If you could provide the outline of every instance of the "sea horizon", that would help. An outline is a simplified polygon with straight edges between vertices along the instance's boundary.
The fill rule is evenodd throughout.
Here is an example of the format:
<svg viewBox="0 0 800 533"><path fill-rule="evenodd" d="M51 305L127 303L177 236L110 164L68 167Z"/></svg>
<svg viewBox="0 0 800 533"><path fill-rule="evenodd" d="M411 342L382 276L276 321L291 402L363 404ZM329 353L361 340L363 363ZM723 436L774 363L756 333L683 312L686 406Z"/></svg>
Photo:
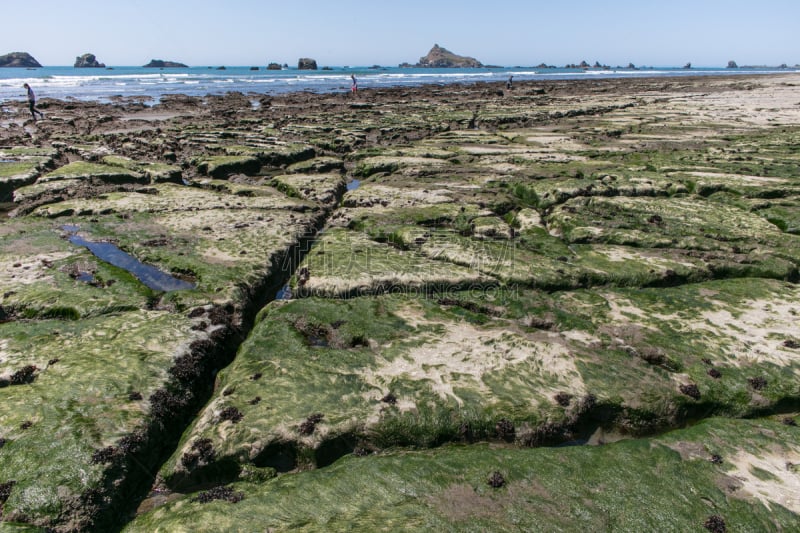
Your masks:
<svg viewBox="0 0 800 533"><path fill-rule="evenodd" d="M133 66L111 66L96 68L78 68L71 66L48 66L32 68L0 68L0 102L24 100L26 96L22 86L25 82L33 87L38 99L51 98L60 100L71 99L105 102L120 98L138 98L154 104L167 95L205 96L234 92L275 95L294 92L333 93L350 91L350 75L355 75L361 90L433 84L439 85L486 82L506 82L512 75L514 83L535 81L632 77L660 77L800 73L800 67L743 66L735 68L694 66L687 68L680 66L600 67L579 68L528 66L487 66L476 68L424 68L374 65L370 66L324 66L316 70L302 70L294 66L273 71L261 66L195 66L168 68Z"/></svg>

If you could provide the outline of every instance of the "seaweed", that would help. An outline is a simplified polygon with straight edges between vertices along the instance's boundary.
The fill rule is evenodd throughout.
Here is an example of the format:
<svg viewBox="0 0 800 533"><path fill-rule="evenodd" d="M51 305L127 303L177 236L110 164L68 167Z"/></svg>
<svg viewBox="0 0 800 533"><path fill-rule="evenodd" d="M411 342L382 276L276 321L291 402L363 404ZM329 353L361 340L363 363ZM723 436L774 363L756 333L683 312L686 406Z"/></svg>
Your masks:
<svg viewBox="0 0 800 533"><path fill-rule="evenodd" d="M195 440L192 444L191 451L183 454L181 461L184 467L191 468L195 466L200 462L207 464L213 462L216 456L211 439L205 438L201 438Z"/></svg>
<svg viewBox="0 0 800 533"><path fill-rule="evenodd" d="M509 419L503 418L495 424L495 432L498 438L505 441L509 442L513 442L515 438L516 432L514 424Z"/></svg>
<svg viewBox="0 0 800 533"><path fill-rule="evenodd" d="M324 417L324 415L320 413L316 413L311 415L303 422L299 425L299 430L300 434L305 435L310 435L314 433L316 426Z"/></svg>
<svg viewBox="0 0 800 533"><path fill-rule="evenodd" d="M206 491L201 492L190 501L205 504L216 500L225 501L232 503L238 503L244 499L244 493L235 491L231 487L225 486L220 487L215 487Z"/></svg>
<svg viewBox="0 0 800 533"><path fill-rule="evenodd" d="M563 407L567 407L570 405L573 395L562 391L558 393L554 396L554 399L559 406Z"/></svg>
<svg viewBox="0 0 800 533"><path fill-rule="evenodd" d="M506 482L504 476L498 471L494 471L489 477L487 482L489 486L496 489L504 486Z"/></svg>
<svg viewBox="0 0 800 533"><path fill-rule="evenodd" d="M163 389L159 389L150 396L151 414L155 419L162 422L166 422L180 415L186 409L190 402L190 398L186 392L182 394Z"/></svg>
<svg viewBox="0 0 800 533"><path fill-rule="evenodd" d="M713 533L726 533L727 529L725 521L721 516L717 515L710 515L705 521L703 525L704 527Z"/></svg>
<svg viewBox="0 0 800 533"><path fill-rule="evenodd" d="M681 384L679 388L681 393L694 399L695 400L700 400L701 396L700 390L696 384L690 383L692 384Z"/></svg>
<svg viewBox="0 0 800 533"><path fill-rule="evenodd" d="M16 484L16 480L11 480L0 484L0 505L4 504L8 499L15 484Z"/></svg>
<svg viewBox="0 0 800 533"><path fill-rule="evenodd" d="M243 415L239 409L233 406L230 406L225 408L220 412L219 417L221 421L229 421L235 424L242 420Z"/></svg>
<svg viewBox="0 0 800 533"><path fill-rule="evenodd" d="M398 400L398 399L392 392L388 392L387 394L383 396L380 400L381 402L386 403L390 405L396 405Z"/></svg>
<svg viewBox="0 0 800 533"><path fill-rule="evenodd" d="M39 369L34 365L28 365L12 374L10 380L10 384L15 385L30 384L35 380L36 376L35 372Z"/></svg>

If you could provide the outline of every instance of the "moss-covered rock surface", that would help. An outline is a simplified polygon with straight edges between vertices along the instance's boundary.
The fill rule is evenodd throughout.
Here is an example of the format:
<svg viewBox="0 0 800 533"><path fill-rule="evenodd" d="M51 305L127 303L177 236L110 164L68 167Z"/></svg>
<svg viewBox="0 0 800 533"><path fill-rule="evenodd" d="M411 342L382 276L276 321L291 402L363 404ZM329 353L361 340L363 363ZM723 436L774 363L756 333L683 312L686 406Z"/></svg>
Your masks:
<svg viewBox="0 0 800 533"><path fill-rule="evenodd" d="M568 531L591 530L636 531L701 531L710 520L723 523L728 530L791 530L796 526L800 503L797 497L797 429L774 421L710 419L692 428L651 440L634 440L605 445L527 450L490 444L454 445L427 451L399 451L363 457L350 456L325 469L282 476L266 481L241 481L225 487L235 498L208 500L204 492L178 497L164 506L138 517L125 531L185 531L286 530L501 531Z"/></svg>
<svg viewBox="0 0 800 533"><path fill-rule="evenodd" d="M167 96L149 108L136 101L51 103L47 122L0 124L0 527L7 530L248 531L260 530L631 531L792 531L800 519L797 416L800 411L800 159L796 75L575 81L517 84L511 93L490 85L362 90L359 103L337 94Z"/></svg>

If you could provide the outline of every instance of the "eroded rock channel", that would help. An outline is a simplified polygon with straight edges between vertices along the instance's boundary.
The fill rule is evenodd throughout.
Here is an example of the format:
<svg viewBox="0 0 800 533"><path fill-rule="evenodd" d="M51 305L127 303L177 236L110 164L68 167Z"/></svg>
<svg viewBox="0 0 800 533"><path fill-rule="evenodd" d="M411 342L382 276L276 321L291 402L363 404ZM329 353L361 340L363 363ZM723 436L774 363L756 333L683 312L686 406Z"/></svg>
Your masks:
<svg viewBox="0 0 800 533"><path fill-rule="evenodd" d="M0 129L0 202L14 201L10 215L0 226L0 516L4 522L58 530L187 530L340 529L357 522L367 529L538 529L696 529L703 525L786 529L798 519L799 314L800 208L798 77L782 76L576 81L514 87L482 85L364 91L360 96L295 94L271 98L237 94L203 98L172 96L151 107L130 100L104 104L46 101L48 121L3 123ZM85 244L103 243L189 286L147 285L124 267L90 253ZM604 446L550 447L586 441Z"/></svg>

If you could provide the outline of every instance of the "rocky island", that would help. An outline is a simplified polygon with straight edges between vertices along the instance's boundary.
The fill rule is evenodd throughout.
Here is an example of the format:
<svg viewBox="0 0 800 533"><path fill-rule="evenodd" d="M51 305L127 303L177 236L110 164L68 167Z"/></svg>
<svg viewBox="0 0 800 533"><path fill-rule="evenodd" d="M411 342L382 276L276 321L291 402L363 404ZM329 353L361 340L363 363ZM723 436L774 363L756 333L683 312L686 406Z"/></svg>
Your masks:
<svg viewBox="0 0 800 533"><path fill-rule="evenodd" d="M421 57L415 67L420 68L478 68L483 67L482 63L474 58L455 54L437 44L436 43L426 56Z"/></svg>
<svg viewBox="0 0 800 533"><path fill-rule="evenodd" d="M0 67L19 68L41 68L42 66L38 61L29 54L25 52L13 52L8 54L0 56Z"/></svg>
<svg viewBox="0 0 800 533"><path fill-rule="evenodd" d="M182 63L171 61L166 61L158 59L152 59L149 63L143 66L143 68L188 68L188 66Z"/></svg>
<svg viewBox="0 0 800 533"><path fill-rule="evenodd" d="M247 531L282 530L507 531L792 531L800 519L800 388L800 211L798 74L518 82L510 96L502 83L370 89L355 99L348 94L165 96L156 104L123 98L108 103L49 100L46 121L32 122L25 102L8 103L0 123L0 195L6 213L0 225L0 518L12 531Z"/></svg>
<svg viewBox="0 0 800 533"><path fill-rule="evenodd" d="M74 64L74 68L105 68L106 64L97 61L95 54L87 53L77 57Z"/></svg>
<svg viewBox="0 0 800 533"><path fill-rule="evenodd" d="M298 66L296 67L300 70L317 70L318 66L316 61L312 58L300 58L298 61Z"/></svg>

